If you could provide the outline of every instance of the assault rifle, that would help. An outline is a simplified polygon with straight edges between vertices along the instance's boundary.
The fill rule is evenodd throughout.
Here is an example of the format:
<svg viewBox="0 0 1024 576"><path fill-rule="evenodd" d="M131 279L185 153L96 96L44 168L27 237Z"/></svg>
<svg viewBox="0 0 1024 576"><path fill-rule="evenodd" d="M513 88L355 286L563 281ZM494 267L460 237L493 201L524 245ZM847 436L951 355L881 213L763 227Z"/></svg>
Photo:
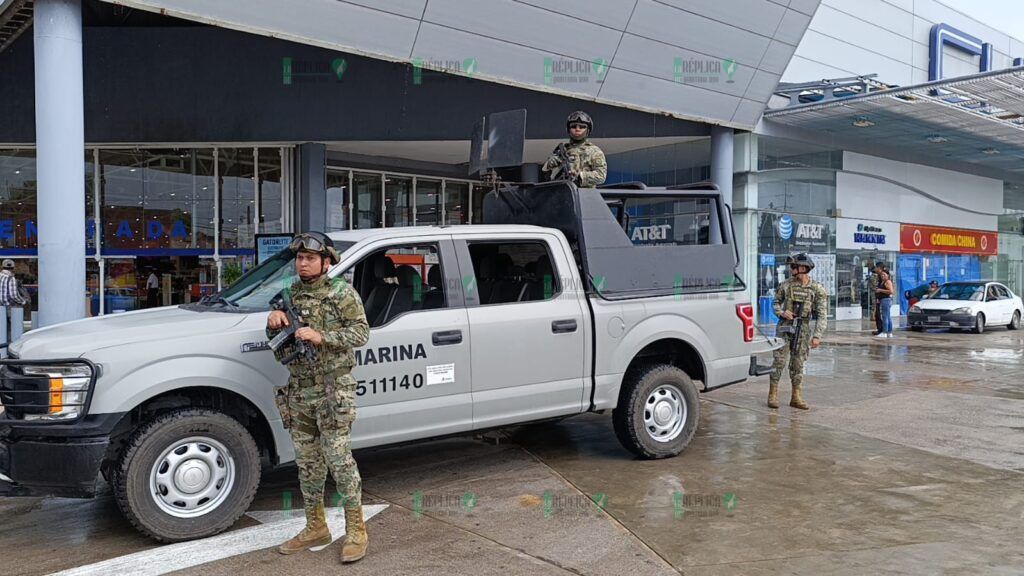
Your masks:
<svg viewBox="0 0 1024 576"><path fill-rule="evenodd" d="M558 179L564 173L563 179L567 180L572 179L574 183L579 184L579 175L571 176L576 170L574 157L569 153L564 142L558 145L554 154L561 161L558 165L552 169L550 179L553 181Z"/></svg>
<svg viewBox="0 0 1024 576"><path fill-rule="evenodd" d="M296 310L287 291L281 291L271 302L272 309L284 312L288 319L288 325L282 328L280 332L269 342L269 346L274 352L291 343L293 349L288 355L281 359L281 363L285 365L289 364L301 356L308 362L315 362L318 357L316 349L311 343L295 337L296 331L307 325Z"/></svg>
<svg viewBox="0 0 1024 576"><path fill-rule="evenodd" d="M804 301L794 301L792 311L794 315L793 325L787 326L780 326L777 331L779 334L788 333L792 334L789 344L790 349L790 353L794 355L798 353L799 348L799 344L804 326L803 310L805 303Z"/></svg>

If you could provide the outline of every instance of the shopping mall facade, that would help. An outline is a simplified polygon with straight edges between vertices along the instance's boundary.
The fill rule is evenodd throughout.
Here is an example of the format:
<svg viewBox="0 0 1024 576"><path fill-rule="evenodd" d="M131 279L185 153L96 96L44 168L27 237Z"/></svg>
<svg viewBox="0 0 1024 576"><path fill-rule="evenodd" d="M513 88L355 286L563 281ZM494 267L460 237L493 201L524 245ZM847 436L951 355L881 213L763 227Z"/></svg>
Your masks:
<svg viewBox="0 0 1024 576"><path fill-rule="evenodd" d="M729 191L743 260L741 275L768 322L766 299L783 276L785 254L804 250L818 262L816 274L830 292L836 318L859 318L869 307L865 278L869 264L881 259L892 267L902 290L933 279L996 278L1024 291L1024 170L1018 167L1024 147L956 115L980 117L976 108L923 118L898 106L949 91L929 85L884 105L871 94L874 89L993 74L968 87L989 90L996 79L1024 101L1019 75L998 73L1024 54L1024 44L934 0L808 1L737 0L741 7L708 2L640 2L632 13L615 2L507 2L417 1L296 3L287 19L260 2L240 10L213 4L201 14L184 1L81 2L84 143L83 147L86 315L140 308L150 273L158 276L161 305L187 302L226 283L254 264L261 237L303 230L477 223L488 185L470 176L467 167L471 127L488 112L526 108L525 180L563 135L567 112L583 108L595 116L595 140L608 153L609 183L638 180L657 187L712 179ZM0 40L0 256L17 259L19 275L34 285L40 260L37 122L41 84L31 19L22 32ZM0 22L25 8L26 2L0 2ZM870 75L866 78L823 85L816 81ZM491 15L483 20L472 16L486 4ZM1011 114L998 118L1013 131Z"/></svg>

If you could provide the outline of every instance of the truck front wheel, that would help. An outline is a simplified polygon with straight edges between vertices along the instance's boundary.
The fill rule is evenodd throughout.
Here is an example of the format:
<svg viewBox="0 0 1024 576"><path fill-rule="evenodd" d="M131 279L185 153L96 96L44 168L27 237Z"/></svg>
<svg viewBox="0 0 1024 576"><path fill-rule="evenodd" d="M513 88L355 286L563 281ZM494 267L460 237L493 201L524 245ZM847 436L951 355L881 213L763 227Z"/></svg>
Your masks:
<svg viewBox="0 0 1024 576"><path fill-rule="evenodd" d="M696 388L689 376L681 369L671 365L659 364L640 368L627 373L620 395L618 405L613 412L613 422L616 435L624 447L644 459L656 459L676 456L688 445L695 432L700 414L700 405Z"/></svg>
<svg viewBox="0 0 1024 576"><path fill-rule="evenodd" d="M205 409L180 409L162 415L142 425L135 433L114 471L112 485L118 507L130 522L141 532L161 542L177 542L214 535L228 528L245 512L255 496L260 477L259 453L253 437L237 420L223 413Z"/></svg>

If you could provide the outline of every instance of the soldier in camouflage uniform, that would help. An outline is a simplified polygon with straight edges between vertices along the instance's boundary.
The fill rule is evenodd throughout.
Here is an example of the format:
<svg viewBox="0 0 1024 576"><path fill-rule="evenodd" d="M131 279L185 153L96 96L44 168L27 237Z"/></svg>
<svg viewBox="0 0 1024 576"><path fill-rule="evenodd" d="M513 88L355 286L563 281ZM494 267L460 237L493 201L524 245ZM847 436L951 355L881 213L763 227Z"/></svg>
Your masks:
<svg viewBox="0 0 1024 576"><path fill-rule="evenodd" d="M287 386L274 391L285 428L289 428L294 445L307 524L304 530L279 548L280 553L289 554L316 546L328 544L333 540L325 519L324 492L328 469L333 475L345 509L346 535L342 548L342 562L352 562L364 557L368 542L361 508L361 478L351 452L350 431L356 415L355 400L356 380L350 375L355 362L353 349L367 343L369 328L360 296L342 277L328 278L326 271L340 259L329 237L316 231L297 235L289 247L296 255L295 264L299 279L288 288L294 308L306 326L296 332L295 337L312 344L319 355L312 364L301 355L288 365L290 376ZM268 318L267 335L272 339L289 321L282 311L273 311ZM290 345L275 351L279 361L292 351Z"/></svg>
<svg viewBox="0 0 1024 576"><path fill-rule="evenodd" d="M805 410L809 407L802 397L801 390L804 365L810 349L818 347L827 325L828 307L828 295L824 287L810 278L809 274L815 264L803 253L787 259L792 276L779 286L774 297L773 308L776 315L780 317L780 331L786 344L774 352L773 372L770 377L770 385L768 407L779 408L778 389L782 374L788 359L792 388L792 394L790 406ZM793 327L797 302L802 302L801 316L803 323L796 353L790 359L790 344L795 335L790 332L782 332L788 327ZM812 333L809 325L812 317L816 317L818 321Z"/></svg>
<svg viewBox="0 0 1024 576"><path fill-rule="evenodd" d="M569 174L560 173L556 178L572 180L582 187L594 187L605 182L607 175L607 163L603 151L588 140L593 127L593 122L589 115L581 111L576 111L569 115L566 125L571 141L565 145L568 154L573 160L570 167L561 166L562 162L557 153L557 148L540 169L547 174L549 179L556 168L560 168Z"/></svg>

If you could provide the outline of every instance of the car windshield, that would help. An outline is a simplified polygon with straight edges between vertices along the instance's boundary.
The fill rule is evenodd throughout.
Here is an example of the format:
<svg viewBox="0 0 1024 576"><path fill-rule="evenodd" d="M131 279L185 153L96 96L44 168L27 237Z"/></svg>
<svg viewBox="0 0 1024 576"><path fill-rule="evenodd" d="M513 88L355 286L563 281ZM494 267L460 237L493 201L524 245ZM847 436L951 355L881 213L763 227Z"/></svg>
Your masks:
<svg viewBox="0 0 1024 576"><path fill-rule="evenodd" d="M291 285L297 278L294 263L294 253L287 249L280 252L248 272L231 285L220 292L204 299L203 304L225 306L233 308L268 310L272 299L286 286ZM340 254L352 246L353 242L335 242L335 248Z"/></svg>
<svg viewBox="0 0 1024 576"><path fill-rule="evenodd" d="M938 293L932 298L936 299L971 301L982 301L984 294L984 284L947 284L942 286Z"/></svg>

